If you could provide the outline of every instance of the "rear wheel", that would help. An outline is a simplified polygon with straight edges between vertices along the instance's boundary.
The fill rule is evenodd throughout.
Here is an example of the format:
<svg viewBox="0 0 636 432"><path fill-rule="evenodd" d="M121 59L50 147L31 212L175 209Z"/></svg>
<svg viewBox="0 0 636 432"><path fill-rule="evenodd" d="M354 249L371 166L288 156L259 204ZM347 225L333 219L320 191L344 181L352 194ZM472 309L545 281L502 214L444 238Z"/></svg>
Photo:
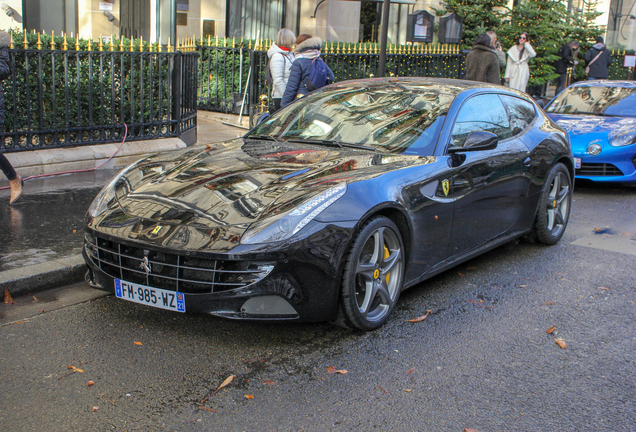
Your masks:
<svg viewBox="0 0 636 432"><path fill-rule="evenodd" d="M571 205L572 193L571 178L568 170L561 162L552 167L540 196L538 211L532 236L537 241L541 243L550 245L555 244L560 240L564 233L569 219Z"/></svg>
<svg viewBox="0 0 636 432"><path fill-rule="evenodd" d="M381 216L372 219L363 226L356 236L350 249L345 267L341 288L338 323L360 330L367 331L375 329L383 325L396 305L402 288L404 274L405 262L403 242L397 227L390 219Z"/></svg>

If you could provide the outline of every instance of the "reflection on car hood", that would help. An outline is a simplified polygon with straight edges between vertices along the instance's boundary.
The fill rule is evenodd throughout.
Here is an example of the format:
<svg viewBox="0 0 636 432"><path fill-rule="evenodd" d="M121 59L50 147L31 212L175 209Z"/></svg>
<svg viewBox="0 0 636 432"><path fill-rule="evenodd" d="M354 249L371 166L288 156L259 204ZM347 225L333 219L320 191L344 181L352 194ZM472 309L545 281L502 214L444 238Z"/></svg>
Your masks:
<svg viewBox="0 0 636 432"><path fill-rule="evenodd" d="M241 232L259 218L286 212L315 195L341 182L350 182L379 175L387 171L413 165L431 163L435 158L376 153L351 149L244 139L239 139L208 146L196 146L180 151L157 155L145 160L127 172L115 187L120 208L117 220L142 218L149 222L204 228L235 226ZM102 226L108 226L116 211L101 221Z"/></svg>
<svg viewBox="0 0 636 432"><path fill-rule="evenodd" d="M582 146L586 147L591 141L599 139L604 142L614 137L623 133L636 130L636 118L626 117L613 117L605 116L548 114L557 124L569 132L574 152L581 149L576 146Z"/></svg>

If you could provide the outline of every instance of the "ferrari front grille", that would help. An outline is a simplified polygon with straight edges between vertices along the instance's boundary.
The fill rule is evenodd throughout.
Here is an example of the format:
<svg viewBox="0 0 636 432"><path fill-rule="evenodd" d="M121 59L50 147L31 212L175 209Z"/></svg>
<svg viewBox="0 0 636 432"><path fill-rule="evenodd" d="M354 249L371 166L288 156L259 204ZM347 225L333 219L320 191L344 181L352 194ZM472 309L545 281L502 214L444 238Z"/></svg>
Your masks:
<svg viewBox="0 0 636 432"><path fill-rule="evenodd" d="M99 268L111 277L147 286L186 293L210 293L226 291L245 287L262 280L273 268L273 263L242 260L217 260L163 252L131 246L100 238L86 236L85 248L88 255Z"/></svg>
<svg viewBox="0 0 636 432"><path fill-rule="evenodd" d="M615 166L611 164L601 163L582 163L581 168L576 170L576 175L585 176L623 176L623 173Z"/></svg>

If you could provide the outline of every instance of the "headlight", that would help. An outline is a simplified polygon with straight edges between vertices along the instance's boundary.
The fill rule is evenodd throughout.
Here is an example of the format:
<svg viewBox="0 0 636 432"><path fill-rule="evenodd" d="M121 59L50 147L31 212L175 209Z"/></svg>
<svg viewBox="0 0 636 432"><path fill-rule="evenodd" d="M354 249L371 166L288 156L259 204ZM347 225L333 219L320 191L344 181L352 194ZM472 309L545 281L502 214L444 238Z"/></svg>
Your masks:
<svg viewBox="0 0 636 432"><path fill-rule="evenodd" d="M609 140L609 145L617 147L630 145L636 143L636 131L630 131L632 132L627 132L620 135L614 137Z"/></svg>
<svg viewBox="0 0 636 432"><path fill-rule="evenodd" d="M91 204L88 210L89 214L93 217L97 217L106 211L110 202L115 198L115 185L120 180L123 175L143 160L142 159L125 168L116 175L107 186L102 189Z"/></svg>
<svg viewBox="0 0 636 432"><path fill-rule="evenodd" d="M267 243L284 240L294 235L310 222L330 205L345 194L347 189L346 184L340 184L315 197L292 211L281 217L277 216L268 221L253 228L248 229L241 239L241 243L246 244L250 244Z"/></svg>

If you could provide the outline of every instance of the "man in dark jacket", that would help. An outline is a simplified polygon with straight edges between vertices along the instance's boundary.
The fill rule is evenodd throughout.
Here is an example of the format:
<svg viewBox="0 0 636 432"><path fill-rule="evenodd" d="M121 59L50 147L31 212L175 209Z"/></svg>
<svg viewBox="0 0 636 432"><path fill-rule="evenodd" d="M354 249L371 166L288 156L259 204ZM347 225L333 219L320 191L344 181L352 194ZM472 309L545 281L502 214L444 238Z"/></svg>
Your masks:
<svg viewBox="0 0 636 432"><path fill-rule="evenodd" d="M466 58L466 79L476 81L486 82L494 84L501 84L500 69L498 57L491 47L491 38L486 34L481 34L476 38L471 51Z"/></svg>
<svg viewBox="0 0 636 432"><path fill-rule="evenodd" d="M10 205L16 202L22 195L22 179L15 171L6 157L1 153L2 149L0 149L0 168L8 179L10 184L11 192L10 201ZM0 31L0 77L5 77L9 75L11 71L10 66L10 61L8 52L8 48L10 44L10 36L5 31ZM1 81L0 82L0 127L4 127L5 107L4 94Z"/></svg>
<svg viewBox="0 0 636 432"><path fill-rule="evenodd" d="M579 41L571 41L561 46L557 54L560 58L555 64L555 71L560 75L559 84L556 89L555 95L561 92L566 87L567 81L567 69L573 67L577 64L576 55L579 49Z"/></svg>
<svg viewBox="0 0 636 432"><path fill-rule="evenodd" d="M611 54L604 44L604 39L600 36L596 37L596 42L586 54L585 59L589 72L586 70L588 74L588 80L601 79L608 79L608 68L612 61Z"/></svg>
<svg viewBox="0 0 636 432"><path fill-rule="evenodd" d="M320 56L320 50L322 46L322 40L317 37L312 37L298 44L294 50L295 59L292 65L289 77L285 91L281 101L281 107L285 107L298 98L307 94L311 91L307 87L307 82L310 74L312 61ZM334 75L330 68L326 65L327 73L327 84L334 83Z"/></svg>

